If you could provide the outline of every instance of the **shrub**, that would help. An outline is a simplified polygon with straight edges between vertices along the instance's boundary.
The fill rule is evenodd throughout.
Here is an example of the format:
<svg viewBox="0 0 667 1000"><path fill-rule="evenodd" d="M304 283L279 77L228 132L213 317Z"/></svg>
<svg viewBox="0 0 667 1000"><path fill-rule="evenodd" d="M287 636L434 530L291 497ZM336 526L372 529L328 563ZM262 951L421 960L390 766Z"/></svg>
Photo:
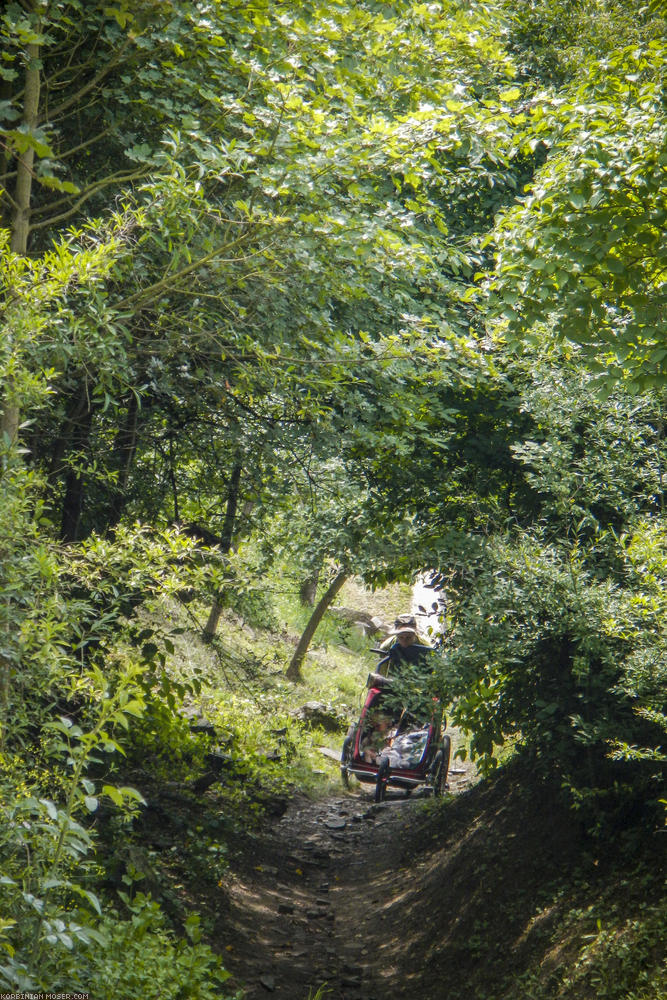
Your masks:
<svg viewBox="0 0 667 1000"><path fill-rule="evenodd" d="M659 787L662 695L664 688L664 609L655 594L647 593L648 574L632 556L633 546L615 543L617 560L625 560L625 571L614 578L596 573L595 546L580 550L576 543L547 544L535 533L517 532L515 538L490 540L477 568L475 584L453 610L442 681L456 699L452 720L473 734L471 748L485 770L497 764L495 748L513 738L528 748L543 771L560 779L576 804L594 814L617 810L620 801L624 813L655 797ZM640 753L622 753L622 745L645 749ZM603 541L607 553L615 541L607 536Z"/></svg>

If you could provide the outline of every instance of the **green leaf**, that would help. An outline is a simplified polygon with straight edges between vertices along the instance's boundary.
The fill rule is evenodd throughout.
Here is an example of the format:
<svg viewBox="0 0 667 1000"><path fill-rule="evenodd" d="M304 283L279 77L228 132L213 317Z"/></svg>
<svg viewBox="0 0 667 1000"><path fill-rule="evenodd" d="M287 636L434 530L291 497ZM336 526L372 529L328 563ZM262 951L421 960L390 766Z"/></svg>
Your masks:
<svg viewBox="0 0 667 1000"><path fill-rule="evenodd" d="M38 130L33 131L22 125L19 129L8 131L4 133L9 144L15 148L19 155L24 154L29 149L33 150L38 157L43 158L54 158L54 151L43 136L42 132Z"/></svg>
<svg viewBox="0 0 667 1000"><path fill-rule="evenodd" d="M58 817L58 810L54 802L50 800L46 799L39 799L40 803L44 806L49 816L52 820L57 821Z"/></svg>
<svg viewBox="0 0 667 1000"><path fill-rule="evenodd" d="M47 174L43 172L36 172L35 176L38 182L45 188L75 195L79 194L81 190L77 185L69 181L64 181L57 177L51 174Z"/></svg>
<svg viewBox="0 0 667 1000"><path fill-rule="evenodd" d="M102 790L102 794L106 795L118 806L122 806L124 800L122 792L114 786L108 785L103 785Z"/></svg>

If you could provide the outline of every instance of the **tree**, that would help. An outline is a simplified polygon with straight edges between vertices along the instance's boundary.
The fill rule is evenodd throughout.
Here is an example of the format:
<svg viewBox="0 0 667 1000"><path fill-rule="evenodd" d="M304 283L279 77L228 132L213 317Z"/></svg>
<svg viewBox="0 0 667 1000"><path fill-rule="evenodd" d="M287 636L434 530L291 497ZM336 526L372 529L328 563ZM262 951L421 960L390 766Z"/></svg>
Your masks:
<svg viewBox="0 0 667 1000"><path fill-rule="evenodd" d="M47 244L52 233L87 210L99 211L122 193L129 251L118 256L112 275L94 298L71 297L76 324L63 323L50 358L58 394L29 441L35 458L49 460L49 480L62 511L60 532L67 541L117 518L133 488L132 469L141 452L145 412L170 411L197 392L211 401L225 394L242 411L241 399L299 393L303 419L312 421L336 390L333 376L342 374L359 331L376 340L395 328L397 307L408 317L434 310L438 323L467 324L457 300L458 274L469 269L464 245L471 227L470 190L491 191L488 177L502 174L502 150L509 147L509 128L491 129L492 110L484 111L488 129L479 131L477 102L456 100L448 74L457 74L456 95L467 87L494 92L511 72L495 32L462 44L466 16L453 5L450 17L406 3L379 12L371 5L304 6L304 17L273 2L239 10L237 5L147 3L136 8L70 3L52 10L36 4L20 17L4 17L11 76L23 66L26 44L40 45L38 119L34 129L4 129L9 158L26 142L38 159L28 207L34 252ZM89 34L96 38L95 51L63 75L59 57L64 47L79 52ZM22 114L23 91L8 80L9 118ZM51 121L49 94L60 92L59 115ZM485 213L498 202L498 185L492 197L480 199ZM106 116L102 132L91 128L101 106ZM138 105L126 92L130 78L137 81ZM447 227L456 220L457 232L444 244ZM84 323L86 338L71 336ZM407 84L408 68L420 87ZM114 484L104 498L103 479ZM453 222L444 218L445 198ZM122 175L110 167L128 164Z"/></svg>
<svg viewBox="0 0 667 1000"><path fill-rule="evenodd" d="M667 124L662 97L662 75L665 58L664 36L652 20L632 46L617 47L596 58L588 58L574 80L558 92L516 94L529 114L529 127L523 140L532 148L539 146L548 151L545 162L526 189L524 197L502 215L491 239L497 246L496 274L490 281L492 311L501 321L497 331L509 342L541 340L539 321L546 321L558 336L583 347L587 363L605 385L623 377L635 391L664 383L667 361L665 317L665 277L667 261L662 236L665 220L664 150Z"/></svg>
<svg viewBox="0 0 667 1000"><path fill-rule="evenodd" d="M288 666L285 676L292 681L302 680L301 668L311 641L324 615L343 586L349 575L345 569L339 569L333 576L330 583L315 606L306 627L301 635L293 656Z"/></svg>
<svg viewBox="0 0 667 1000"><path fill-rule="evenodd" d="M456 695L455 719L474 733L472 745L484 765L494 765L496 748L510 738L527 748L545 773L557 773L591 823L617 811L637 807L655 797L661 729L658 689L662 683L661 651L664 641L659 606L647 598L647 558L649 537L658 544L649 559L660 575L662 541L653 533L664 506L665 441L659 418L664 400L654 396L637 399L618 389L604 402L596 395L593 377L583 373L577 363L553 356L534 367L535 379L522 390L523 407L531 413L539 440L524 440L512 450L539 502L532 526L513 524L468 548L465 558L443 567L444 584L450 600L447 663L443 683ZM628 747L645 749L633 759Z"/></svg>
<svg viewBox="0 0 667 1000"><path fill-rule="evenodd" d="M100 110L105 107L104 96L106 83L131 45L130 36L121 41L99 4L88 5L85 18L81 2L74 0L50 10L44 0L9 3L0 19L0 34L3 49L2 84L2 172L0 176L0 220L10 231L10 250L24 256L31 247L31 236L41 230L59 225L77 214L83 203L107 186L122 184L141 174L143 169L110 170L113 154L89 172L82 186L75 181L82 177L81 165L96 162L93 154L109 130L99 125ZM14 441L21 415L17 391L6 386L1 429ZM72 178L63 179L64 164L70 159ZM116 28L128 19L118 8ZM108 120L113 116L113 109L107 104L105 111ZM122 134L122 125L116 122L116 134Z"/></svg>

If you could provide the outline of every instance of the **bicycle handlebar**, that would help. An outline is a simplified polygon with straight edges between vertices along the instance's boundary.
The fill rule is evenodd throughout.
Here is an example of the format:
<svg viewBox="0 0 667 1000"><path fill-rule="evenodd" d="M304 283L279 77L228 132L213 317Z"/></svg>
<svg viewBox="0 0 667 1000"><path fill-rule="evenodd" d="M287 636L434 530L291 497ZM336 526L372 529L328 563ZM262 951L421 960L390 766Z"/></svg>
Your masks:
<svg viewBox="0 0 667 1000"><path fill-rule="evenodd" d="M421 650L425 652L433 652L435 651L434 647L416 643L412 644L410 648ZM386 657L388 654L388 650L376 647L371 647L369 651L373 653L380 654Z"/></svg>

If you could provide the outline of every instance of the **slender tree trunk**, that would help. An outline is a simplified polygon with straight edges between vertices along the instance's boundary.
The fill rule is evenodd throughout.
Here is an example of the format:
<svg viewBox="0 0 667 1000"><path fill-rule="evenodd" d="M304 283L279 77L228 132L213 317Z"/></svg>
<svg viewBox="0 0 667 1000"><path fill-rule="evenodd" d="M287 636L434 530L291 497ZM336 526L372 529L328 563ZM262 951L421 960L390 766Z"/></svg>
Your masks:
<svg viewBox="0 0 667 1000"><path fill-rule="evenodd" d="M31 199L35 152L33 148L28 148L17 158L17 176L14 194L15 210L12 218L10 248L14 253L23 255L27 253L30 228ZM31 43L26 46L26 65L24 99L23 126L28 130L35 129L38 119L40 92L40 70L39 66L40 48L38 44ZM11 445L17 442L20 423L20 409L19 400L11 386L6 386L0 416L0 436L5 435Z"/></svg>
<svg viewBox="0 0 667 1000"><path fill-rule="evenodd" d="M0 416L0 435L5 439L7 444L11 446L17 442L20 423L20 409L9 388L5 388L5 395Z"/></svg>
<svg viewBox="0 0 667 1000"><path fill-rule="evenodd" d="M10 724L9 715L10 678L11 674L11 662L8 657L0 653L0 749L5 747L6 731Z"/></svg>
<svg viewBox="0 0 667 1000"><path fill-rule="evenodd" d="M177 525L180 521L180 510L177 481L175 472L174 449L174 437L172 432L169 439L169 479L172 491L173 509L173 520Z"/></svg>
<svg viewBox="0 0 667 1000"><path fill-rule="evenodd" d="M0 173L3 177L11 171L11 165L13 157L13 152L8 144L4 143L0 147ZM13 81L5 80L0 80L0 102L5 103L9 106L14 95L14 86ZM12 223L12 213L8 201L3 199L2 206L0 209L0 225L6 230L10 230Z"/></svg>
<svg viewBox="0 0 667 1000"><path fill-rule="evenodd" d="M68 472L65 483L65 494L63 500L61 531L61 540L65 542L73 542L78 539L81 514L83 509L85 480L82 468L71 467ZM93 408L90 404L85 414L78 424L72 437L72 454L81 464L84 460L89 450L92 426Z"/></svg>
<svg viewBox="0 0 667 1000"><path fill-rule="evenodd" d="M112 528L117 525L123 513L127 500L127 493L131 470L136 451L138 414L139 408L138 401L135 393L130 393L127 402L127 410L125 419L118 431L113 445L114 460L113 467L118 469L118 478L112 499L109 517L109 524Z"/></svg>
<svg viewBox="0 0 667 1000"><path fill-rule="evenodd" d="M665 436L666 429L664 417L660 411L658 423L658 441L656 449L658 470L659 488L659 503L661 515L665 514L665 479L664 470L662 465L661 452L661 443Z"/></svg>
<svg viewBox="0 0 667 1000"><path fill-rule="evenodd" d="M325 613L342 587L349 574L346 570L340 570L334 578L332 582L317 604L305 629L300 639L294 654L286 672L286 677L294 682L302 679L301 668L311 641L319 624Z"/></svg>
<svg viewBox="0 0 667 1000"><path fill-rule="evenodd" d="M239 532L250 517L256 504L252 501L246 500L242 506L239 517L241 524L237 523L234 534L234 538L231 544L231 550L235 552L237 551L239 539Z"/></svg>
<svg viewBox="0 0 667 1000"><path fill-rule="evenodd" d="M242 468L241 462L237 460L233 468L228 492L225 517L221 538L221 549L226 554L231 550L238 506ZM203 633L204 642L210 642L215 635L221 614L224 606L221 599L221 594L218 598L214 601Z"/></svg>
<svg viewBox="0 0 667 1000"><path fill-rule="evenodd" d="M30 228L30 214L35 152L30 146L17 158L17 176L15 188L14 199L16 205L12 222L11 248L15 253L24 255L27 251ZM32 130L37 126L40 95L40 71L39 67L40 49L38 44L29 44L26 49L26 63L23 123L26 129Z"/></svg>
<svg viewBox="0 0 667 1000"><path fill-rule="evenodd" d="M74 448L78 446L73 441L81 439L80 428L86 421L90 406L90 385L86 377L82 375L77 380L65 398L65 415L62 421L58 435L48 448L49 458L48 483L50 488L55 491L60 480L67 471L65 456ZM36 443L34 450L39 453Z"/></svg>

